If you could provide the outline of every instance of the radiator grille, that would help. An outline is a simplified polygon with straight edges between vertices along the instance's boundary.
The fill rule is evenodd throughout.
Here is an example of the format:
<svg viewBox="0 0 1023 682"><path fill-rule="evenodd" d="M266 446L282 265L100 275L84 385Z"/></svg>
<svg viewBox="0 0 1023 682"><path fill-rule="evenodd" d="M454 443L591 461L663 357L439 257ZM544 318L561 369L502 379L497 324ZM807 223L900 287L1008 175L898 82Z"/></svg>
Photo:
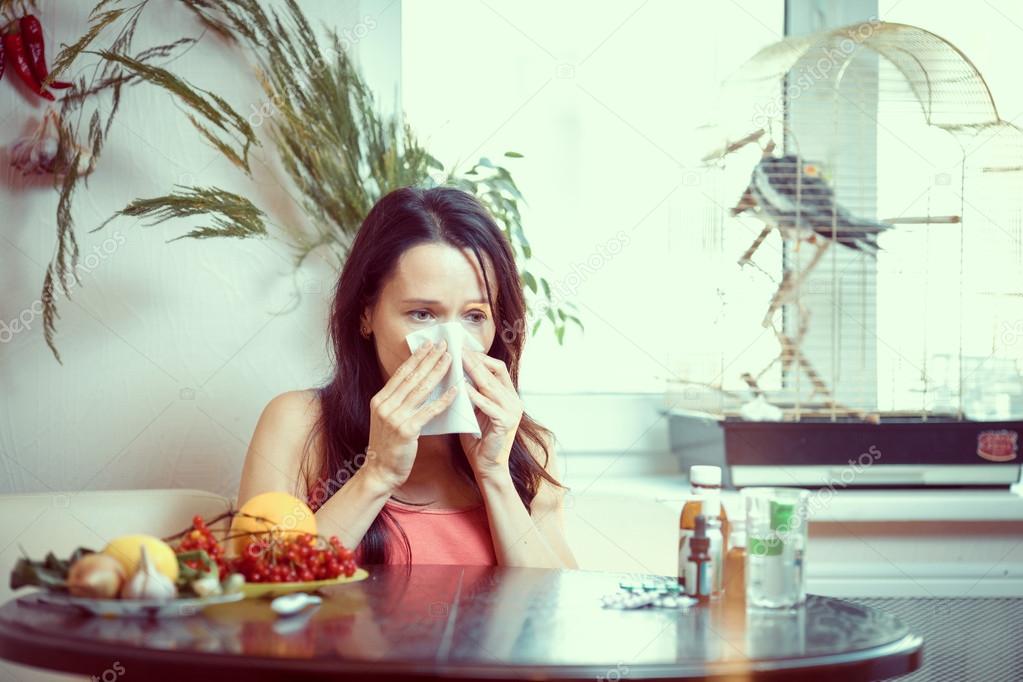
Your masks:
<svg viewBox="0 0 1023 682"><path fill-rule="evenodd" d="M924 638L922 667L913 674L897 678L902 682L960 682L965 681L994 682L1023 681L1023 598L858 598L849 600L896 615L916 634Z"/></svg>

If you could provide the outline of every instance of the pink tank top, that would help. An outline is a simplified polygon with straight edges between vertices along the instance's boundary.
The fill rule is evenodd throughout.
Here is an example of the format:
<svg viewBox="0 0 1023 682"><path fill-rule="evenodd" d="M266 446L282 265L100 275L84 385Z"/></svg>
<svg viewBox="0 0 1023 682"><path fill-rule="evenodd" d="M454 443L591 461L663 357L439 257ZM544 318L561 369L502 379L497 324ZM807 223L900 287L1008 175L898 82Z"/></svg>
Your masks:
<svg viewBox="0 0 1023 682"><path fill-rule="evenodd" d="M384 505L407 536L412 553L411 562L417 564L498 565L490 531L486 508L483 504L467 509L423 509L388 500ZM404 563L406 559L404 543L398 530L388 523L389 541L389 563ZM355 559L358 564L362 558L361 545L356 551Z"/></svg>

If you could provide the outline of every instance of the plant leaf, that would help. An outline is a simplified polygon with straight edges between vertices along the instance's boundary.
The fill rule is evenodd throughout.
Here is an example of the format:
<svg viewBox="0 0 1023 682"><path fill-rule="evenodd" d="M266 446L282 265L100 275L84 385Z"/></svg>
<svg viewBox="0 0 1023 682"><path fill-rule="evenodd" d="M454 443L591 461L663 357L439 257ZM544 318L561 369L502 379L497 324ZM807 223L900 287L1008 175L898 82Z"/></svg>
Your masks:
<svg viewBox="0 0 1023 682"><path fill-rule="evenodd" d="M197 215L211 215L214 227L198 227L186 234L169 241L173 241L186 237L198 238L217 237L248 237L267 234L263 212L242 196L214 187L183 187L178 191L164 196L135 200L109 218L91 232L101 229L118 216L125 216L153 219L152 226L174 218L182 218Z"/></svg>
<svg viewBox="0 0 1023 682"><path fill-rule="evenodd" d="M55 78L63 73L70 65L95 39L103 29L111 24L123 15L128 10L124 9L112 9L90 18L92 22L86 33L74 44L61 50L52 62L49 73L42 86L47 88Z"/></svg>

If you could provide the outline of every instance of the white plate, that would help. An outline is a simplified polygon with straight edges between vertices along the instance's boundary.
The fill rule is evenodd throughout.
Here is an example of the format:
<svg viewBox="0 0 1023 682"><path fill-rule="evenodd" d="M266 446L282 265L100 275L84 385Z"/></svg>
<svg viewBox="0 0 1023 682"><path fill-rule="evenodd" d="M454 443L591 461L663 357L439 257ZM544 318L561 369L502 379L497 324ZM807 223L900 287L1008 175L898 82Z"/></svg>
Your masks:
<svg viewBox="0 0 1023 682"><path fill-rule="evenodd" d="M98 599L74 596L59 592L39 591L34 596L42 603L84 611L93 615L109 617L148 618L163 618L184 617L194 615L210 605L240 601L246 596L240 592L211 596L203 598L191 597L183 597L166 600L140 599Z"/></svg>

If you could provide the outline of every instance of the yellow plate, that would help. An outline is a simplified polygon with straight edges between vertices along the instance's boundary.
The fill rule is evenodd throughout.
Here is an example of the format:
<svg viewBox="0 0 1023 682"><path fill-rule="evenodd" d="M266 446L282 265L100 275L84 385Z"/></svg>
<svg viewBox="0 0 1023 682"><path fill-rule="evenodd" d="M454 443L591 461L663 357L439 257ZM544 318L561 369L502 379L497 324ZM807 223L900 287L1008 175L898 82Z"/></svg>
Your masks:
<svg viewBox="0 0 1023 682"><path fill-rule="evenodd" d="M368 577L368 572L362 568L357 568L354 574L350 577L341 576L335 579L303 582L261 583L246 583L241 590L246 598L256 598L268 596L277 596L294 592L311 592L319 588L361 581Z"/></svg>

